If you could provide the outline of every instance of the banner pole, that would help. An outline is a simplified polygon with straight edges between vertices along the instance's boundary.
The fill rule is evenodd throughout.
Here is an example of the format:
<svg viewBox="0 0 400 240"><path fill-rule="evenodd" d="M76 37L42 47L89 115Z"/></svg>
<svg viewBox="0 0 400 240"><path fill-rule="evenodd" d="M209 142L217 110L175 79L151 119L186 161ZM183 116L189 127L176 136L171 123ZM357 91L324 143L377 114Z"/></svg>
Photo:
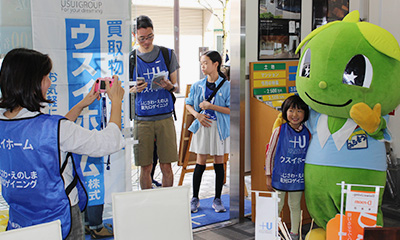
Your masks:
<svg viewBox="0 0 400 240"><path fill-rule="evenodd" d="M345 183L343 180L341 183L341 201L340 218L340 224L339 228L340 226L339 235L339 239L342 240L342 239L343 231L342 233L343 227L343 211L344 203L343 205L344 201L344 194L346 190L345 189Z"/></svg>

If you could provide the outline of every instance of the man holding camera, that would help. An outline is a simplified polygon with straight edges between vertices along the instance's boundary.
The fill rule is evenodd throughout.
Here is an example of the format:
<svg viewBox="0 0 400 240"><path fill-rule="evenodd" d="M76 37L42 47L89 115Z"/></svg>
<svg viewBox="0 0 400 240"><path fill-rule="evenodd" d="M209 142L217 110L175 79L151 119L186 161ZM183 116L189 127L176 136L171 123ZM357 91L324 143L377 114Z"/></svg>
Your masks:
<svg viewBox="0 0 400 240"><path fill-rule="evenodd" d="M177 87L177 70L179 67L176 56L172 50L162 47L153 44L154 34L153 24L150 18L142 15L136 19L136 28L135 37L140 47L131 55L131 60L135 63L130 65L130 74L132 78L137 84L130 88L130 92L135 94L134 138L139 143L134 145L135 165L140 167L140 183L141 189L148 189L152 187L152 182L151 173L153 165L153 161L154 143L156 143L162 176L162 187L168 187L173 186L173 174L171 166L172 162L178 161L176 134L173 117L172 116L174 108L174 98L173 93ZM160 74L166 76L158 82L152 80L159 79Z"/></svg>

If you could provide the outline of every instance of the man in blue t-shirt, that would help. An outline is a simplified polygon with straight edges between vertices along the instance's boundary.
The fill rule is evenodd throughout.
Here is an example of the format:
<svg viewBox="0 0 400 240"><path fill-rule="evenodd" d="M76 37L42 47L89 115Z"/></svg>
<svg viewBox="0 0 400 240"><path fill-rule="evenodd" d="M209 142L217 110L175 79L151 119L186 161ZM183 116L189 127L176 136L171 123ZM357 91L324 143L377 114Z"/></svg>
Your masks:
<svg viewBox="0 0 400 240"><path fill-rule="evenodd" d="M176 56L173 51L153 44L154 34L154 30L152 22L149 17L141 15L136 20L136 28L135 37L139 45L133 56L136 56L135 63L129 70L133 81L136 81L136 85L130 88L130 92L135 94L135 105L134 128L134 139L139 141L134 146L135 165L141 167L140 176L140 183L141 189L148 189L152 187L152 182L151 173L153 165L153 154L155 143L157 148L161 171L163 175L162 180L162 186L165 187L173 186L173 174L171 166L172 162L178 161L176 134L173 117L172 116L174 107L173 98L173 93L177 88L177 70L179 67ZM167 59L163 51L168 51Z"/></svg>

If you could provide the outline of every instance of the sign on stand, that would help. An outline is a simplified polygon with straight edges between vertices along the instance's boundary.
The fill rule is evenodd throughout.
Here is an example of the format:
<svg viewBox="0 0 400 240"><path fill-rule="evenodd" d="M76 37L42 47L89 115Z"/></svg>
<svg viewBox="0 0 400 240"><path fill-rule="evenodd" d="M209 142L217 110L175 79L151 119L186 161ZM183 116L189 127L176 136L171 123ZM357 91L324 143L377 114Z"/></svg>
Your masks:
<svg viewBox="0 0 400 240"><path fill-rule="evenodd" d="M278 213L278 202L279 200L277 192L253 191L256 196L256 209L255 232L255 240L276 240L280 239L278 235L278 224L279 220ZM272 195L269 197L259 196L260 193L264 193Z"/></svg>
<svg viewBox="0 0 400 240"><path fill-rule="evenodd" d="M376 227L379 199L380 188L384 186L356 185L358 184L346 184L343 182L336 185L342 185L341 198L341 207L340 216L339 214L328 222L327 229L327 240L335 240L339 239L354 240L360 240L364 239L364 227ZM366 191L352 190L352 187L375 188L375 191ZM343 216L344 200L344 194L346 194L346 204L345 213Z"/></svg>

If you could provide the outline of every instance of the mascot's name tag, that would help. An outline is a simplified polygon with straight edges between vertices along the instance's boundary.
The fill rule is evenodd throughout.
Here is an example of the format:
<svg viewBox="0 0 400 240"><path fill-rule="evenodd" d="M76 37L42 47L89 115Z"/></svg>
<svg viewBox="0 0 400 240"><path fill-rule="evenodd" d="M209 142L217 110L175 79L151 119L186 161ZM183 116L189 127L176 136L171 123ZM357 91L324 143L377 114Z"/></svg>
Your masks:
<svg viewBox="0 0 400 240"><path fill-rule="evenodd" d="M349 138L347 141L347 147L349 150L364 149L368 148L368 139L367 135L364 130L360 130L355 132L349 137Z"/></svg>

